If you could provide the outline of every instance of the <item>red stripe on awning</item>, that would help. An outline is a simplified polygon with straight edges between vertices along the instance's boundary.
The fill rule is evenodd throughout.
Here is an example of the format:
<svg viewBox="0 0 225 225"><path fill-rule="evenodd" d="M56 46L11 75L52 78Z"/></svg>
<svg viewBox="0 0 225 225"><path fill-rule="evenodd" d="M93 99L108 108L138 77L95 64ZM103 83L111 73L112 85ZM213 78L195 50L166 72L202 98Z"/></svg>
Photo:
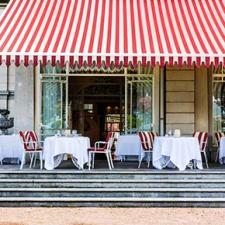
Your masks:
<svg viewBox="0 0 225 225"><path fill-rule="evenodd" d="M215 66L224 63L225 53L225 9L223 0L217 0L213 1L207 0L196 1L192 0L183 1L177 0L123 0L119 1L107 0L44 0L40 1L32 0L11 0L0 18L0 64L3 60L9 65L12 58L19 65L18 57L27 65L33 60L35 65L41 61L45 65L49 59L54 66L58 60L62 66L68 61L71 66L77 61L80 67L85 61L90 67L95 60L98 67L104 62L108 68L113 60L115 66L120 66L121 60L125 67L132 63L135 67L139 61L144 65L150 62L153 67L157 62L162 66L166 63L172 66L175 62L179 65L186 64L190 66L194 61L197 66L203 65L209 66L212 62Z"/></svg>

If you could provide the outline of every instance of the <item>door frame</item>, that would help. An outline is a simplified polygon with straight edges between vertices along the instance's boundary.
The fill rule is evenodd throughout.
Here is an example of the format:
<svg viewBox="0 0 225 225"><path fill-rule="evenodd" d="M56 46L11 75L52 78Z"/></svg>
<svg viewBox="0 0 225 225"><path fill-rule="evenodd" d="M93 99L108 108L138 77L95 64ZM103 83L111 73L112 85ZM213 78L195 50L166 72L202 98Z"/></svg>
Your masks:
<svg viewBox="0 0 225 225"><path fill-rule="evenodd" d="M67 86L66 103L67 107L66 108L66 115L67 125L68 123L68 78L72 76L79 77L123 77L125 80L125 88L124 86L125 92L125 125L124 123L125 135L127 132L127 102L128 100L127 95L128 83L128 79L134 77L152 77L153 86L152 89L152 107L153 105L152 114L152 123L156 125L155 130L158 131L159 129L159 110L155 110L155 105L156 101L160 100L158 90L159 90L158 81L157 83L157 87L155 87L155 80L158 80L159 75L160 75L158 71L159 71L157 66L153 68L153 73L149 74L143 74L139 73L135 74L128 74L127 69L127 68L124 69L124 73L113 74L103 73L96 74L94 73L90 74L82 73L70 73L69 65L67 62L66 67L66 73L53 73L49 74L45 73L40 73L40 65L36 66L35 71L35 97L34 101L35 109L35 124L34 128L38 135L41 135L41 120L42 98L42 92L41 83L43 78L50 77L66 77L67 82ZM160 102L157 103L160 104Z"/></svg>

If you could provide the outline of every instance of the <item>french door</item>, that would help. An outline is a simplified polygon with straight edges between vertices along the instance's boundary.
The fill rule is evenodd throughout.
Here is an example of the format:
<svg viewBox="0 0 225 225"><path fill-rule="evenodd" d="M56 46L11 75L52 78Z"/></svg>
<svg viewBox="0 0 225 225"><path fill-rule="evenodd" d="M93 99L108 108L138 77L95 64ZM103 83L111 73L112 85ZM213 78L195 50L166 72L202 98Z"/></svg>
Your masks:
<svg viewBox="0 0 225 225"><path fill-rule="evenodd" d="M125 76L125 103L124 118L125 116L124 125L124 130L126 134L131 134L141 130L145 130L148 131L152 129L153 123L153 83L154 79L152 74L142 74L144 75L137 74L131 75L125 74L120 76ZM65 129L69 128L68 121L68 113L69 109L68 104L68 75L55 75L53 74L51 75L42 76L41 81L41 135L44 137L56 134L57 130Z"/></svg>
<svg viewBox="0 0 225 225"><path fill-rule="evenodd" d="M41 80L41 90L42 94L41 107L41 133L42 137L50 136L56 134L57 130L65 129L68 128L68 76L58 76L50 75L52 76L47 75L49 76L43 76Z"/></svg>
<svg viewBox="0 0 225 225"><path fill-rule="evenodd" d="M145 74L143 75L139 75L135 74L135 75L125 77L125 133L131 134L140 131L148 131L152 129L153 125L153 76Z"/></svg>

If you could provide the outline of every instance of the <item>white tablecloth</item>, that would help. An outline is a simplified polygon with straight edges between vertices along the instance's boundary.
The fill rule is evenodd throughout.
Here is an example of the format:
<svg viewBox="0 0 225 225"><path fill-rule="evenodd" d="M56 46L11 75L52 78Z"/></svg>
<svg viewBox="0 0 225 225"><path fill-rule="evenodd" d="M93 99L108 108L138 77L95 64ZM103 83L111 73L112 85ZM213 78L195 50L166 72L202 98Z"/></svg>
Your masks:
<svg viewBox="0 0 225 225"><path fill-rule="evenodd" d="M144 156L144 152L142 150L141 142L139 136L137 135L120 135L117 141L115 154L117 158L121 159L121 157L126 156L138 156L139 158Z"/></svg>
<svg viewBox="0 0 225 225"><path fill-rule="evenodd" d="M220 140L220 144L219 157L219 161L221 164L225 164L225 137L222 137Z"/></svg>
<svg viewBox="0 0 225 225"><path fill-rule="evenodd" d="M176 166L179 170L185 170L187 165L189 164L190 160L195 160L197 168L202 169L202 162L200 149L198 139L193 137L181 137L177 138L173 137L156 137L154 141L153 150L153 166L158 169L161 169L168 165L172 162L172 164Z"/></svg>
<svg viewBox="0 0 225 225"><path fill-rule="evenodd" d="M90 139L87 137L59 137L53 136L55 137L47 137L44 142L44 147L43 158L45 161L44 167L48 170L50 170L54 169L54 157L58 155L65 154L70 154L77 159L77 163L81 169L83 169L83 165L88 162L88 154L87 150L90 146Z"/></svg>
<svg viewBox="0 0 225 225"><path fill-rule="evenodd" d="M21 161L23 153L23 146L21 141L19 135L0 135L0 161L1 161L5 158L19 158L20 162Z"/></svg>

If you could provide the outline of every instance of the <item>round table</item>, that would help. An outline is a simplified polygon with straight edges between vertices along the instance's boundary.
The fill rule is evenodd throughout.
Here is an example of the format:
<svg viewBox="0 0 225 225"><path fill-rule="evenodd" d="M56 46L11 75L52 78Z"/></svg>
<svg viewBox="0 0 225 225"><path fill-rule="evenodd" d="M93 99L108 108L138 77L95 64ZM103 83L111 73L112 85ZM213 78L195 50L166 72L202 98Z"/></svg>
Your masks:
<svg viewBox="0 0 225 225"><path fill-rule="evenodd" d="M220 164L225 164L225 137L221 137L220 141L219 152L219 160Z"/></svg>
<svg viewBox="0 0 225 225"><path fill-rule="evenodd" d="M87 150L90 146L90 139L87 137L62 137L55 136L51 137L47 137L44 142L43 158L45 161L44 167L48 170L51 170L58 166L63 159L64 154L68 154L72 155L73 162L81 169L83 169L84 164L88 162L88 152Z"/></svg>
<svg viewBox="0 0 225 225"><path fill-rule="evenodd" d="M19 135L0 135L0 162L5 158L17 158L21 161L23 154L23 146L21 141Z"/></svg>
<svg viewBox="0 0 225 225"><path fill-rule="evenodd" d="M138 156L139 159L143 157L144 157L144 152L142 149L141 143L140 139L138 135L120 135L118 138L116 145L116 149L115 154L118 160L119 159L123 159L123 157L128 156Z"/></svg>
<svg viewBox="0 0 225 225"><path fill-rule="evenodd" d="M185 170L187 166L190 162L192 160L194 160L198 169L202 169L202 162L200 148L199 143L197 138L191 137L156 137L154 141L153 150L153 166L158 169L161 169L171 164L178 168L180 170Z"/></svg>

